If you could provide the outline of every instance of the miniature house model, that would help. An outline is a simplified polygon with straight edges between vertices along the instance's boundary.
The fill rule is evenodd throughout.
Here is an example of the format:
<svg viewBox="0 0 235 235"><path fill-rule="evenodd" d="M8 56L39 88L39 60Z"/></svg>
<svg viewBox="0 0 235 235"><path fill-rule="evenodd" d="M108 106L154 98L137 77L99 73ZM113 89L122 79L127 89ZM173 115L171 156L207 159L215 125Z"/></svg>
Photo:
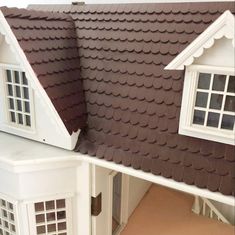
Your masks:
<svg viewBox="0 0 235 235"><path fill-rule="evenodd" d="M223 2L219 3L184 3L100 5L48 5L30 6L31 10L0 7L0 235L117 235L124 227L129 217L151 184L155 183L232 206L234 202L235 190L235 156L234 152L235 118L234 15L235 11L233 3Z"/></svg>

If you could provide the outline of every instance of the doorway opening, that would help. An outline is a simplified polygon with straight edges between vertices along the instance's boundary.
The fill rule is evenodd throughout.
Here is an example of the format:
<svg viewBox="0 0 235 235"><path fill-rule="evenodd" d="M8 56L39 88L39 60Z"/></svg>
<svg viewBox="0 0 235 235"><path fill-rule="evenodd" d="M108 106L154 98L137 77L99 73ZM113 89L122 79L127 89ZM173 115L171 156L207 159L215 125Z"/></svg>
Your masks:
<svg viewBox="0 0 235 235"><path fill-rule="evenodd" d="M113 178L113 193L112 218L112 235L114 235L116 231L117 231L121 224L121 208L122 190L122 175L121 173L117 173Z"/></svg>
<svg viewBox="0 0 235 235"><path fill-rule="evenodd" d="M110 173L109 178L109 185L110 183L109 192L110 192L109 199L110 204L109 207L109 216L110 220L109 225L109 234L112 235L118 235L123 229L124 228L127 221L126 215L127 211L127 204L125 192L126 192L125 183L126 182L125 177L122 173L114 171Z"/></svg>

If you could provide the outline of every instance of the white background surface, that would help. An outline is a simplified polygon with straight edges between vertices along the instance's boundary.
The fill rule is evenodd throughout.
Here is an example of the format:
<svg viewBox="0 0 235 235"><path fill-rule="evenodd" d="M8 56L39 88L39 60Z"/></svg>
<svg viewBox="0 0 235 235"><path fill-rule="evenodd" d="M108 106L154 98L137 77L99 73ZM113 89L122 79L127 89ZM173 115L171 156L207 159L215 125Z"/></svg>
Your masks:
<svg viewBox="0 0 235 235"><path fill-rule="evenodd" d="M28 4L69 4L74 1L80 1L88 3L129 3L146 2L144 3L151 2L188 2L209 1L213 2L214 1L222 1L220 0L0 0L0 6L19 7L27 7ZM234 1L232 0L222 0L225 1Z"/></svg>

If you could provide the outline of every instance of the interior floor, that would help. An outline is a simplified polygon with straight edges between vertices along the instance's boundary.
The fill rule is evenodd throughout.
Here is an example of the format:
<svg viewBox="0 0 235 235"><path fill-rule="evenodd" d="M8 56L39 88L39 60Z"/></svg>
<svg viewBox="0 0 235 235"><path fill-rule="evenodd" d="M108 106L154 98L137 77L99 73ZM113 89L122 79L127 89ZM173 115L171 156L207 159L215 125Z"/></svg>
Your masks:
<svg viewBox="0 0 235 235"><path fill-rule="evenodd" d="M153 185L132 214L127 225L120 235L200 235L235 235L235 227L201 216L196 215L191 212L193 201L193 197L189 195L159 186Z"/></svg>

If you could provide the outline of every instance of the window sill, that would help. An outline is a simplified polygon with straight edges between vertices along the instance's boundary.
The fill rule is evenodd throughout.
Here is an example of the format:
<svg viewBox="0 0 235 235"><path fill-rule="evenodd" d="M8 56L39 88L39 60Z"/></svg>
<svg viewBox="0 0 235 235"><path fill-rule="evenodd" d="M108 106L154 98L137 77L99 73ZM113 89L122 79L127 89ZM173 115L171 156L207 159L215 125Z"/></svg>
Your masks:
<svg viewBox="0 0 235 235"><path fill-rule="evenodd" d="M235 142L234 133L229 134L221 133L218 135L214 134L216 133L216 130L212 130L204 128L201 128L189 126L181 126L179 129L179 134L193 137L203 139L217 142L231 145L235 145Z"/></svg>

